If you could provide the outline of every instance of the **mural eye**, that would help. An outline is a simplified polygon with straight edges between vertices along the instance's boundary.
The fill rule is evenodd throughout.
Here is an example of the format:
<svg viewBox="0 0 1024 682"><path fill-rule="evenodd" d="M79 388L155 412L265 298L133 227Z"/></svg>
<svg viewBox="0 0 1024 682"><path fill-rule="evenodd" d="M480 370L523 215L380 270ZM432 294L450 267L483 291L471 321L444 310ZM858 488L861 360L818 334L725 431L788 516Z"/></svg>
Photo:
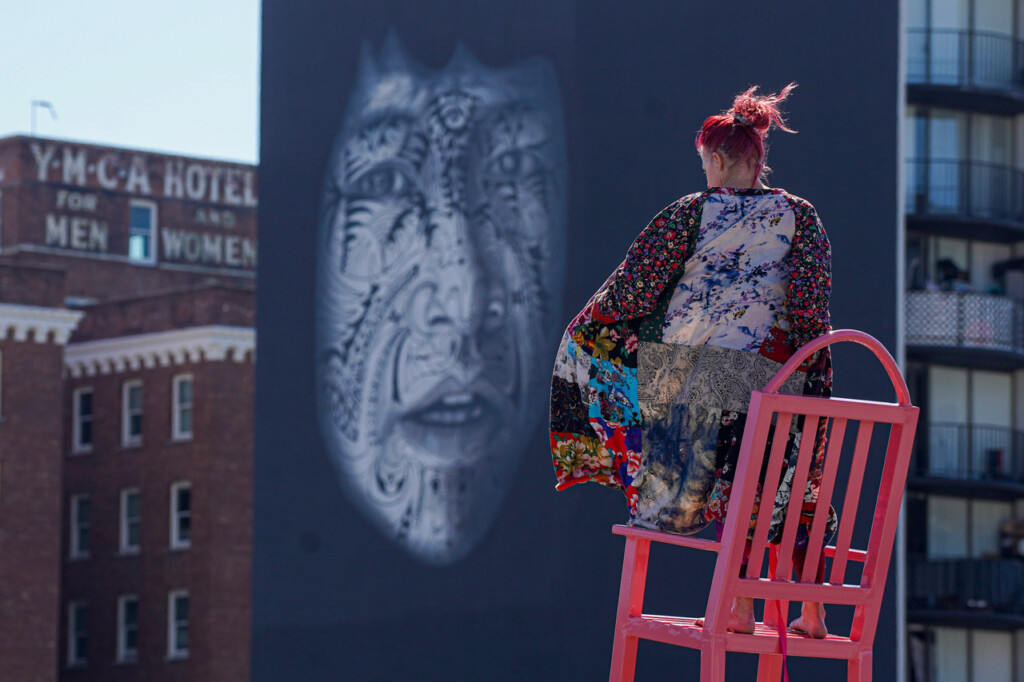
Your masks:
<svg viewBox="0 0 1024 682"><path fill-rule="evenodd" d="M400 195L406 193L413 184L405 173L395 167L383 167L368 172L359 177L354 183L353 189L357 195L367 197L384 197Z"/></svg>
<svg viewBox="0 0 1024 682"><path fill-rule="evenodd" d="M511 150L502 153L492 160L488 168L490 175L508 179L518 179L523 178L537 171L540 163L535 154L520 150Z"/></svg>
<svg viewBox="0 0 1024 682"><path fill-rule="evenodd" d="M484 314L482 327L486 331L494 331L501 327L504 322L505 316L505 306L503 302L498 300L491 300L488 304Z"/></svg>

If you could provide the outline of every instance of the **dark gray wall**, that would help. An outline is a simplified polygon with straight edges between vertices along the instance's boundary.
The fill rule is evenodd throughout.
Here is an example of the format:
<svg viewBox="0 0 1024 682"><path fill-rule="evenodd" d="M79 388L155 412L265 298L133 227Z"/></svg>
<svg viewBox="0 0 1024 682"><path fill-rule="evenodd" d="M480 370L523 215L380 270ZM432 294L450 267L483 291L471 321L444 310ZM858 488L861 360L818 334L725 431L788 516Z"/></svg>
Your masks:
<svg viewBox="0 0 1024 682"><path fill-rule="evenodd" d="M559 74L567 128L570 194L567 280L562 320L550 336L552 358L558 333L615 265L650 215L677 197L704 187L693 137L704 117L729 106L732 96L753 82L773 91L792 79L801 83L787 108L798 135L774 134L772 148L773 183L814 202L832 240L834 259L833 326L863 329L895 347L898 3L875 0L843 5L800 0L777 6L757 2L683 3L673 0L635 2L554 0L410 0L291 2L264 0L263 9L259 335L257 422L253 664L254 680L595 680L607 674L623 543L608 528L626 517L619 495L590 485L555 493L545 433L537 432L489 536L468 558L444 568L427 567L382 538L344 497L319 437L314 408L313 337L316 232L325 167L351 89L360 43L379 44L393 27L411 53L434 68L445 64L459 39L484 63L500 66L538 55L552 60ZM649 577L651 611L693 613L702 610L710 559L656 550ZM840 396L890 398L882 373L861 369L862 356L839 352L836 373ZM696 654L643 642L637 679L651 679L697 668ZM894 591L891 579L874 661L877 679L894 679ZM796 662L791 671L842 672L840 662ZM751 679L752 660L730 662L730 679Z"/></svg>

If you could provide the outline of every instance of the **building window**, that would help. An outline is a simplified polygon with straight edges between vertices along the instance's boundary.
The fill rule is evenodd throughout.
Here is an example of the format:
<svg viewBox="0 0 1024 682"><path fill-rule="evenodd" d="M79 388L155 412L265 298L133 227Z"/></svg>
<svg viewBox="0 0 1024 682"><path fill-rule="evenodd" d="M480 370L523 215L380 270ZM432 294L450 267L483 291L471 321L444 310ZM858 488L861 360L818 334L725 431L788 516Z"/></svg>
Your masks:
<svg viewBox="0 0 1024 682"><path fill-rule="evenodd" d="M85 666L87 660L88 628L88 614L87 605L83 602L76 601L68 604L68 638L67 663L69 667Z"/></svg>
<svg viewBox="0 0 1024 682"><path fill-rule="evenodd" d="M138 661L138 597L134 595L119 596L118 602L117 623L117 661L122 663Z"/></svg>
<svg viewBox="0 0 1024 682"><path fill-rule="evenodd" d="M141 380L125 381L122 388L122 445L127 446L133 446L140 445L142 441L142 414L143 410L142 395L143 384Z"/></svg>
<svg viewBox="0 0 1024 682"><path fill-rule="evenodd" d="M76 389L73 393L73 452L87 452L92 449L93 435L93 388L85 387Z"/></svg>
<svg viewBox="0 0 1024 682"><path fill-rule="evenodd" d="M155 253L154 249L157 218L157 208L153 202L133 200L130 207L130 227L128 249L129 260L140 262L151 263L155 261Z"/></svg>
<svg viewBox="0 0 1024 682"><path fill-rule="evenodd" d="M70 510L70 533L69 554L70 558L83 558L89 555L89 537L91 501L89 495L83 494L78 494L71 497Z"/></svg>
<svg viewBox="0 0 1024 682"><path fill-rule="evenodd" d="M170 546L174 549L181 549L190 547L191 509L191 484L186 482L181 482L171 485L171 513Z"/></svg>
<svg viewBox="0 0 1024 682"><path fill-rule="evenodd" d="M121 491L120 504L120 551L124 554L134 554L139 552L140 546L140 493L138 489L125 489Z"/></svg>
<svg viewBox="0 0 1024 682"><path fill-rule="evenodd" d="M168 604L168 648L167 655L169 659L188 657L189 641L189 593L184 590L176 590L169 593Z"/></svg>
<svg viewBox="0 0 1024 682"><path fill-rule="evenodd" d="M193 377L189 375L180 375L173 378L172 433L173 440L190 440L193 435Z"/></svg>

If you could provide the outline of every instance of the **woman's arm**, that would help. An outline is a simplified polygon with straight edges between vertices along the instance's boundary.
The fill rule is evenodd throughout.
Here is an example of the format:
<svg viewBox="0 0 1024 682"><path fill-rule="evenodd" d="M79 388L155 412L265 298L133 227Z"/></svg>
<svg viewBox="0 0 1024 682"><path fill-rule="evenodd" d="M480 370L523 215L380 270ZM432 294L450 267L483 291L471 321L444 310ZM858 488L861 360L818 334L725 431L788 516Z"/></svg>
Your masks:
<svg viewBox="0 0 1024 682"><path fill-rule="evenodd" d="M677 276L684 266L700 225L700 214L707 192L684 196L655 215L629 248L625 258L589 303L590 320L605 323L641 318L653 311L665 286Z"/></svg>
<svg viewBox="0 0 1024 682"><path fill-rule="evenodd" d="M789 278L787 293L787 306L790 320L789 341L795 349L831 330L829 306L832 282L831 271L831 248L823 226L813 206L802 199L790 198L796 217L796 227L790 251Z"/></svg>

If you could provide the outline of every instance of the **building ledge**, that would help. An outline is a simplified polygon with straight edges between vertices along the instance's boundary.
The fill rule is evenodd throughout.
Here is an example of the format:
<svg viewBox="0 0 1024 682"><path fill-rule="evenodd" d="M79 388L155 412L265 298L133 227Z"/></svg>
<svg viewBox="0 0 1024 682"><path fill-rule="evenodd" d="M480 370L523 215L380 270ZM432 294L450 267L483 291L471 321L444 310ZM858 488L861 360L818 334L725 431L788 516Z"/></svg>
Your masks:
<svg viewBox="0 0 1024 682"><path fill-rule="evenodd" d="M908 609L907 616L908 622L962 628L1009 630L1024 629L1024 616L981 610L919 609Z"/></svg>
<svg viewBox="0 0 1024 682"><path fill-rule="evenodd" d="M934 106L962 110L966 109L980 113L1009 116L1024 113L1024 93L1018 87L1010 86L1000 87L995 85L987 86L960 84L945 84L922 82L910 82L907 86L907 101L911 104Z"/></svg>
<svg viewBox="0 0 1024 682"><path fill-rule="evenodd" d="M908 489L927 493L959 497L1004 500L1015 500L1024 498L1024 482L1013 480L1001 480L997 478L964 478L918 475L911 474L907 483Z"/></svg>
<svg viewBox="0 0 1024 682"><path fill-rule="evenodd" d="M51 340L58 345L65 345L84 313L58 308L54 308L0 303L0 340L11 339L20 342L26 342L30 335L36 343L43 344Z"/></svg>
<svg viewBox="0 0 1024 682"><path fill-rule="evenodd" d="M972 216L960 213L929 211L925 209L919 210L910 206L906 215L907 229L912 231L930 235L1004 243L1013 243L1024 240L1024 222L1003 217Z"/></svg>
<svg viewBox="0 0 1024 682"><path fill-rule="evenodd" d="M65 368L72 378L201 362L214 362L231 360L237 362L254 361L256 341L255 331L251 328L212 325L153 333L127 336L68 344L65 351Z"/></svg>

